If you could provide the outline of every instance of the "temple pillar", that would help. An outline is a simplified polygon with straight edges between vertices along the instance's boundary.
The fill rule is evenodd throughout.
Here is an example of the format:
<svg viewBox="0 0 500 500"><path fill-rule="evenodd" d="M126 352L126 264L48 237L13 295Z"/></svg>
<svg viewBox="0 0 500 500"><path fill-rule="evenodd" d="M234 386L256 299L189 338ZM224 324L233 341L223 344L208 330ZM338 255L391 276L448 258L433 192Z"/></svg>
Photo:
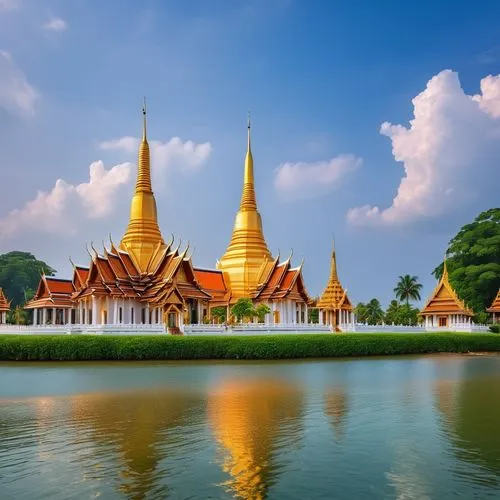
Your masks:
<svg viewBox="0 0 500 500"><path fill-rule="evenodd" d="M44 326L47 322L47 312L46 308L42 308L42 323Z"/></svg>
<svg viewBox="0 0 500 500"><path fill-rule="evenodd" d="M98 308L96 298L95 296L92 296L92 325L97 325L97 318Z"/></svg>
<svg viewBox="0 0 500 500"><path fill-rule="evenodd" d="M38 309L34 308L36 309L33 309L33 325L35 325L35 327L38 323Z"/></svg>
<svg viewBox="0 0 500 500"><path fill-rule="evenodd" d="M308 307L307 303L305 304L303 305L305 305L304 320L305 324L309 324L308 312Z"/></svg>

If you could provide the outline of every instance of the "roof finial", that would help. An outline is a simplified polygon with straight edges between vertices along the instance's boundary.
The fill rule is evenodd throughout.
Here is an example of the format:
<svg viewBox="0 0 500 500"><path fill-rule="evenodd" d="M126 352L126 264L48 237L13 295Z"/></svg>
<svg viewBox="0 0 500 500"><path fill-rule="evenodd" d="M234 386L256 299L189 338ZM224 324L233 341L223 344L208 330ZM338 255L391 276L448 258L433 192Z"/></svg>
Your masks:
<svg viewBox="0 0 500 500"><path fill-rule="evenodd" d="M146 117L147 113L146 102L146 98L144 95L143 100L142 112L143 114L143 141L147 141L147 128Z"/></svg>

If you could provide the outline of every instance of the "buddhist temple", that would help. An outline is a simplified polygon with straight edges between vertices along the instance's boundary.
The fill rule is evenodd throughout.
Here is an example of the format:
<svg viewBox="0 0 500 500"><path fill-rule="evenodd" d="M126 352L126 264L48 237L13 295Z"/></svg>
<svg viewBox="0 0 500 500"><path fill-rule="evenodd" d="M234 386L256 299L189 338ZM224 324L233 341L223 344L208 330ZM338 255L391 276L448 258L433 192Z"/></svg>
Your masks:
<svg viewBox="0 0 500 500"><path fill-rule="evenodd" d="M308 322L308 307L312 302L306 291L302 276L302 264L294 269L291 265L291 256L284 263L279 263L279 257L273 258L268 248L263 231L262 219L257 207L254 179L254 164L251 146L251 126L249 118L247 129L247 149L244 166L243 186L239 209L237 213L230 242L225 253L217 263L216 267L222 273L226 292L222 289L218 293L219 297L224 295L228 307L241 298L250 298L257 303L264 303L272 310L266 322L271 324L290 323L299 324Z"/></svg>
<svg viewBox="0 0 500 500"><path fill-rule="evenodd" d="M346 331L354 329L354 318L352 305L347 295L347 291L343 288L338 277L336 255L334 243L333 242L331 259L329 280L325 289L315 306L319 311L319 323L329 325L334 332Z"/></svg>
<svg viewBox="0 0 500 500"><path fill-rule="evenodd" d="M487 310L491 315L491 318L493 323L498 322L500 322L500 289L499 289L497 294L491 305Z"/></svg>
<svg viewBox="0 0 500 500"><path fill-rule="evenodd" d="M262 221L257 205L254 181L254 165L251 147L251 129L249 120L247 131L247 149L245 157L242 194L229 246L214 269L195 268L188 253L189 243L183 250L173 235L168 242L163 238L158 222L156 202L151 179L150 151L147 136L146 105L143 109L142 138L139 147L135 187L132 197L128 224L120 242L116 245L111 239L98 250L91 243L88 266L73 265L73 278L68 280L42 276L35 296L24 308L33 311L33 325L85 325L85 330L100 329L106 325L116 325L120 332L124 326L144 325L144 329L162 332L165 328L171 333L182 333L185 325L197 325L211 321L211 308L224 307L231 323L231 308L239 298L249 298L256 304L266 304L271 312L264 317L267 325L287 325L307 327L309 308L313 303L306 290L302 274L303 262L294 268L290 257L282 262L271 255L264 237ZM341 316L336 316L336 324L349 320L352 307L345 295L339 302Z"/></svg>
<svg viewBox="0 0 500 500"><path fill-rule="evenodd" d="M437 330L441 329L448 330L471 330L473 311L465 305L464 301L459 298L450 283L448 274L447 265L445 259L443 269L443 273L433 293L425 305L420 314L424 318L426 330Z"/></svg>
<svg viewBox="0 0 500 500"><path fill-rule="evenodd" d="M0 324L6 324L7 322L7 314L10 309L10 303L5 296L5 295L2 288L0 288Z"/></svg>

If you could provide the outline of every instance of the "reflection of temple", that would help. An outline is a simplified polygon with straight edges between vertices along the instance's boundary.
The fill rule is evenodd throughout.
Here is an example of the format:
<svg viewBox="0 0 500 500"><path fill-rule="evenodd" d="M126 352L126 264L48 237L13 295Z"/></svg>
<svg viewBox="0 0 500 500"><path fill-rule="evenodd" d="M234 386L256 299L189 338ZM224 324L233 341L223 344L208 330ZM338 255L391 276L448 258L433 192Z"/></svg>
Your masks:
<svg viewBox="0 0 500 500"><path fill-rule="evenodd" d="M262 499L266 497L268 489L273 483L277 474L277 459L275 453L278 446L282 450L287 446L283 441L285 437L295 442L300 435L301 421L302 395L298 388L276 380L263 380L223 382L209 398L208 408L209 418L217 440L221 446L223 457L223 470L231 477L224 485L236 498L249 499Z"/></svg>
<svg viewBox="0 0 500 500"><path fill-rule="evenodd" d="M491 374L485 377L475 372L476 365L473 360L468 360L462 367L462 378L449 381L438 381L435 388L436 406L443 416L443 427L453 443L453 449L459 459L473 463L486 469L498 477L496 481L500 485L500 434L497 429L500 415L500 376ZM467 373L473 369L475 373ZM482 480L486 480L482 474Z"/></svg>
<svg viewBox="0 0 500 500"><path fill-rule="evenodd" d="M324 396L324 402L325 414L329 417L337 439L341 439L345 431L345 428L348 410L348 400L346 392L341 388L333 388L327 391Z"/></svg>
<svg viewBox="0 0 500 500"><path fill-rule="evenodd" d="M160 469L160 463L162 459L175 453L176 448L182 440L179 429L189 421L189 412L198 404L198 399L193 395L187 395L181 391L163 390L143 391L131 393L98 393L78 395L71 399L71 412L77 431L74 439L86 438L90 435L96 444L95 454L109 454L106 450L107 446L112 447L121 460L121 469L119 490L131 499L142 499L151 496L164 498L167 493L167 486L161 483L166 471Z"/></svg>

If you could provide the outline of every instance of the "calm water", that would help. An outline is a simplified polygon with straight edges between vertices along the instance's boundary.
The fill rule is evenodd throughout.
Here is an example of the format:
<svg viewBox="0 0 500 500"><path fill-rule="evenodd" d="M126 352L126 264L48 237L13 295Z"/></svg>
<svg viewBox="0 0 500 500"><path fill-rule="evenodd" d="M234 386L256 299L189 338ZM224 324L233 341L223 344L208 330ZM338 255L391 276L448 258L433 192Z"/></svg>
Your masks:
<svg viewBox="0 0 500 500"><path fill-rule="evenodd" d="M179 498L251 498L300 499L311 498L396 499L500 498L500 357L435 356L429 357L271 363L158 363L0 364L0 499Z"/></svg>

